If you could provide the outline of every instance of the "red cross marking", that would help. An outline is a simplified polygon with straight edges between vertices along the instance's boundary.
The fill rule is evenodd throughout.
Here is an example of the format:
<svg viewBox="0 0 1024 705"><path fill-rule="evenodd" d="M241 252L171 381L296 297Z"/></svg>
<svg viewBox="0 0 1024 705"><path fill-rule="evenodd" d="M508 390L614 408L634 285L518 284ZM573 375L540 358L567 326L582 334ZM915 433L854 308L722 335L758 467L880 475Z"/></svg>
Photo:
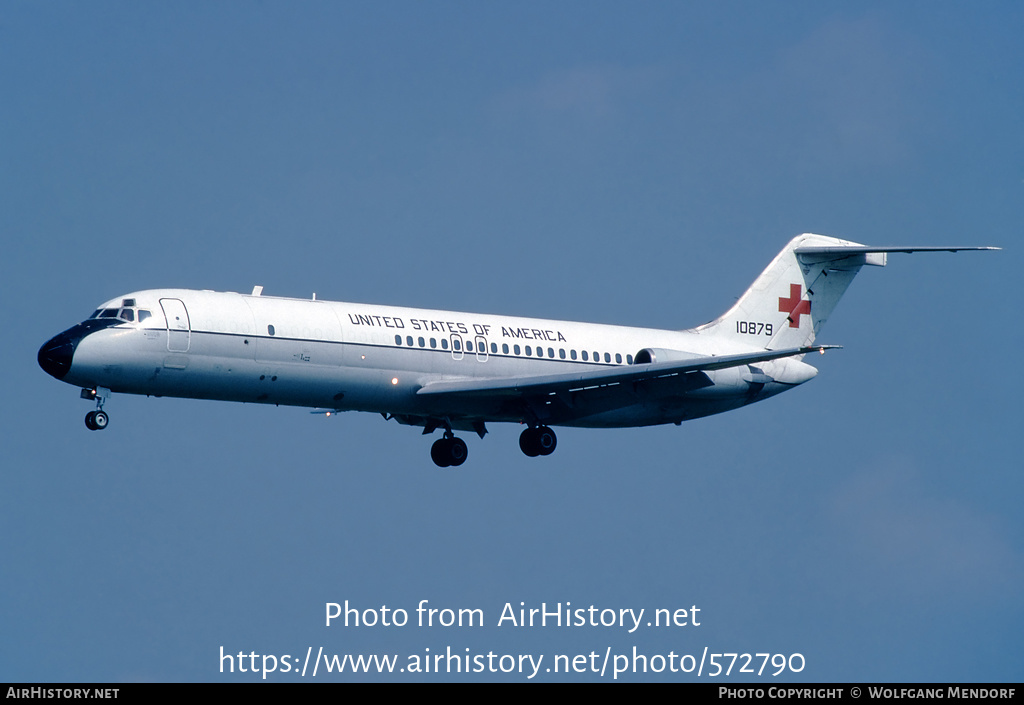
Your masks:
<svg viewBox="0 0 1024 705"><path fill-rule="evenodd" d="M790 284L790 298L779 297L779 312L788 313L789 327L799 328L801 320L800 316L803 314L810 316L811 310L811 304L810 300L802 300L802 286L799 284Z"/></svg>

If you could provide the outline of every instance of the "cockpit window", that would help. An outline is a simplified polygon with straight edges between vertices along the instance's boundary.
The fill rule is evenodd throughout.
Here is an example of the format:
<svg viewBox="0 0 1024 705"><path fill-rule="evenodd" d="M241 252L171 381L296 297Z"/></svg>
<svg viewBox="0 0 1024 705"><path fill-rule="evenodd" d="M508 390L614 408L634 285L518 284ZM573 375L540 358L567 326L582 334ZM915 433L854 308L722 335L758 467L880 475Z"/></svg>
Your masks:
<svg viewBox="0 0 1024 705"><path fill-rule="evenodd" d="M118 318L127 322L136 322L141 323L152 317L152 311L145 309L137 309L133 306L124 306L120 308L111 308L97 309L89 318L94 319ZM121 302L126 304L130 302L134 305L135 299L126 299Z"/></svg>

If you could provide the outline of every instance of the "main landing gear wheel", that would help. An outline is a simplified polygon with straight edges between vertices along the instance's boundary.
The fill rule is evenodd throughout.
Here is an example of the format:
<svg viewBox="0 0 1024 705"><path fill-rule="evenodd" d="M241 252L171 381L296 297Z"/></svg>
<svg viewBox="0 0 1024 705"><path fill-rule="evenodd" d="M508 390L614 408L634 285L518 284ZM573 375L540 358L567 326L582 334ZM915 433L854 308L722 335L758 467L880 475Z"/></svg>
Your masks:
<svg viewBox="0 0 1024 705"><path fill-rule="evenodd" d="M439 439L431 446L431 457L434 463L440 467L459 466L464 463L468 455L468 448L463 440L454 436Z"/></svg>
<svg viewBox="0 0 1024 705"><path fill-rule="evenodd" d="M540 426L524 430L520 437L520 447L524 454L530 457L534 457L544 455L550 455L555 449L557 442L556 436L553 430L545 426Z"/></svg>
<svg viewBox="0 0 1024 705"><path fill-rule="evenodd" d="M109 419L107 414L101 410L97 410L88 413L85 418L85 424L89 430L102 430L106 428L109 422Z"/></svg>

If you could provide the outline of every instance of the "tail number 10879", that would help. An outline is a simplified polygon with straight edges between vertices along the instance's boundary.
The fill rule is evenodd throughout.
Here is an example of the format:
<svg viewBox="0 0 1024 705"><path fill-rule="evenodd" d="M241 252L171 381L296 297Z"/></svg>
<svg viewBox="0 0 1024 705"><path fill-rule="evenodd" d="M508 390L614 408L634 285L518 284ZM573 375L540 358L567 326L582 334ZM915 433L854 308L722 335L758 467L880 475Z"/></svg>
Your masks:
<svg viewBox="0 0 1024 705"><path fill-rule="evenodd" d="M758 335L764 335L769 336L773 335L773 324L769 323L756 322L752 321L736 321L736 332L741 334Z"/></svg>

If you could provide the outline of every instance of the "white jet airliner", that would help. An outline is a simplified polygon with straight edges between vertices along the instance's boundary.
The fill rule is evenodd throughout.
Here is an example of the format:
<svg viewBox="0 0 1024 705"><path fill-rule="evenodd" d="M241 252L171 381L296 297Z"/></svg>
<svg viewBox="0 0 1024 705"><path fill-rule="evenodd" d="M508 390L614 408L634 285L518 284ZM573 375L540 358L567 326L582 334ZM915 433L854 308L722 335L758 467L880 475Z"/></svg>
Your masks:
<svg viewBox="0 0 1024 705"><path fill-rule="evenodd" d="M432 460L441 467L462 465L468 446L453 431L475 431L482 439L488 421L526 424L519 443L526 456L550 455L557 442L551 426L606 428L674 423L735 409L794 388L818 373L803 357L832 347L812 343L861 265L885 266L888 252L983 250L991 247L869 247L830 237L805 233L789 242L730 310L710 323L683 332L444 311L262 296L262 286L249 294L173 289L146 290L127 294L104 303L91 317L46 342L37 353L40 366L53 377L82 388L82 397L97 402L84 421L92 431L107 428L109 418L102 407L112 392L310 407L329 413L351 410L376 412L404 424L423 427L423 434L444 430L431 449Z"/></svg>

